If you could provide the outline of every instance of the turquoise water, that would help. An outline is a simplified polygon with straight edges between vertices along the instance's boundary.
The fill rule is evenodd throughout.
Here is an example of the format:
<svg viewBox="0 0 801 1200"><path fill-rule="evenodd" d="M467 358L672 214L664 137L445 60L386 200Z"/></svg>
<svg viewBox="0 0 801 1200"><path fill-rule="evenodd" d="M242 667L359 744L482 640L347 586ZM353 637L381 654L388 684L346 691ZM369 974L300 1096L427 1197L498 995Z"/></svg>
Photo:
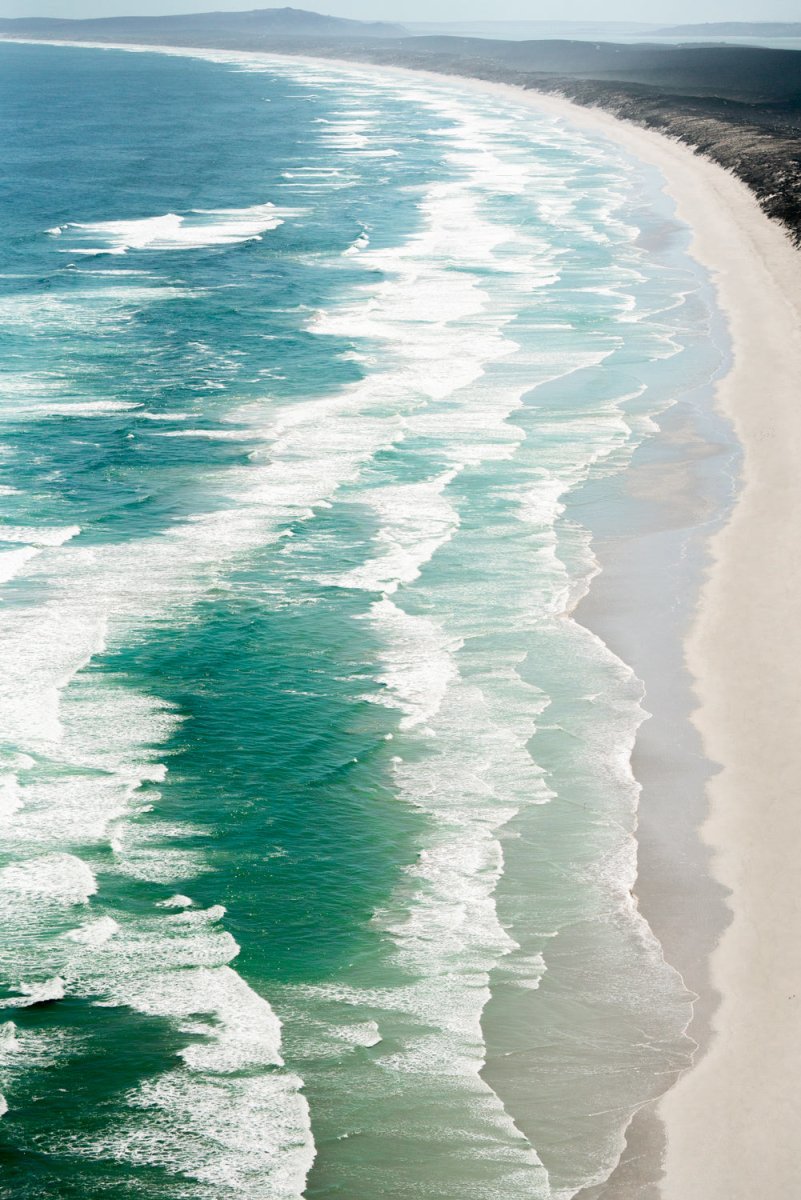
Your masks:
<svg viewBox="0 0 801 1200"><path fill-rule="evenodd" d="M353 69L246 56L0 46L7 178L0 225L2 758L0 829L2 1188L13 1197L310 1197L565 1198L610 1175L630 1115L689 1061L690 997L633 902L637 793L628 758L645 710L634 673L569 614L597 568L581 511L589 482L599 505L668 405L697 388L720 367L703 283L652 173L614 148L512 102Z"/></svg>

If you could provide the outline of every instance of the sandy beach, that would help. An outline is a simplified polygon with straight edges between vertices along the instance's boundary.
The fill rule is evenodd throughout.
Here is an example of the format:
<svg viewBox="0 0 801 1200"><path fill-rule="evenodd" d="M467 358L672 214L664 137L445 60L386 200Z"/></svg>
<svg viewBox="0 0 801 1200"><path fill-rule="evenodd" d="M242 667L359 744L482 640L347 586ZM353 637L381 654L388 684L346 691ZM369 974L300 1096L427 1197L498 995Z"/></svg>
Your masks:
<svg viewBox="0 0 801 1200"><path fill-rule="evenodd" d="M710 785L710 815L702 833L714 850L713 872L731 891L732 922L711 961L712 982L721 996L710 1047L699 1063L662 1102L669 1138L664 1193L667 1200L737 1200L757 1194L792 1195L801 1191L801 1165L795 1152L797 1079L801 1068L800 1024L801 909L795 875L801 823L797 801L801 763L795 732L798 708L797 653L797 596L793 568L795 528L801 508L801 487L797 467L801 438L797 393L801 353L801 285L798 255L780 229L764 217L745 188L718 168L655 135L625 128L624 137L638 155L660 165L682 218L695 230L694 253L712 272L721 305L730 323L735 362L719 389L719 401L732 420L745 451L743 488L731 521L713 542L714 563L686 651L700 702L696 717L708 756L724 768Z"/></svg>
<svg viewBox="0 0 801 1200"><path fill-rule="evenodd" d="M668 1133L662 1196L667 1200L745 1200L758 1194L785 1196L801 1194L801 1165L797 1153L797 1081L801 1072L801 903L797 882L797 859L801 838L801 754L796 731L799 708L798 660L801 655L795 558L798 521L801 517L801 412L797 401L801 370L801 260L781 227L766 218L745 186L712 163L661 136L552 98L528 93L526 102L609 137L661 171L680 218L693 229L692 253L709 270L730 329L735 363L717 389L717 402L732 421L744 449L743 485L731 520L712 542L712 563L686 649L699 703L694 716L707 756L723 768L709 784L709 814L700 835L711 848L713 875L730 893L731 922L711 957L711 984L721 999L712 1016L712 1038L699 1054L697 1065L663 1098L659 1109Z"/></svg>

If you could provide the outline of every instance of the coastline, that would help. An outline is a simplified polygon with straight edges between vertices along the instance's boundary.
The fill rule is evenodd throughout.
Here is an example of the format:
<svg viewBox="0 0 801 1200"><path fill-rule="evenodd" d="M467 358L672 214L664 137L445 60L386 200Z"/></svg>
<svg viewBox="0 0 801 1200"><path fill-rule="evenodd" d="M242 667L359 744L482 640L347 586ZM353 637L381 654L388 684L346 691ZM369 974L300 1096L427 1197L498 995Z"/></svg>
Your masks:
<svg viewBox="0 0 801 1200"><path fill-rule="evenodd" d="M705 879L688 878L701 889L684 900L687 916L701 927L697 899L708 899L722 916L701 933L708 955L690 951L702 988L691 1029L702 1041L695 1064L663 1096L634 1115L621 1163L605 1186L581 1193L583 1200L748 1200L763 1190L776 1195L801 1194L801 1165L795 1152L797 1080L801 1067L801 902L795 880L796 847L801 844L801 812L795 798L801 787L801 751L793 746L797 689L793 663L801 654L801 636L796 631L795 580L778 575L793 562L793 530L801 505L801 420L794 381L801 376L801 256L784 228L767 217L747 185L682 143L564 99L507 84L404 68L371 68L406 76L421 77L526 104L609 139L660 172L679 219L691 230L690 255L708 272L730 336L733 362L715 387L715 407L732 424L743 455L737 501L723 526L704 540L707 564L699 596L687 612L682 641L690 682L691 719L703 749L706 793L689 829L693 862L710 863ZM674 850L653 890L644 871L635 886L645 917L664 935L660 920L661 890L678 867L686 872L687 845ZM642 730L635 751L636 776L647 785L649 774L664 781L674 766L661 745L661 758L647 766L639 760ZM592 610L601 570L579 619L594 629L605 624L601 607ZM371 70L370 64L325 58L311 62ZM677 930L677 944L695 943L696 928ZM771 405L767 420L759 400ZM682 895L674 879L672 899Z"/></svg>
<svg viewBox="0 0 801 1200"><path fill-rule="evenodd" d="M668 1137L662 1194L666 1200L742 1200L760 1192L790 1195L801 1188L801 1169L794 1148L796 1083L801 1062L798 1044L801 910L794 878L801 827L796 800L801 759L792 742L797 684L793 674L795 591L778 573L792 558L792 529L801 505L801 487L794 464L801 449L801 415L797 410L794 382L801 367L801 280L798 275L799 256L780 227L768 221L745 186L715 165L656 134L625 125L604 114L570 109L570 119L615 138L661 170L680 217L693 229L692 255L710 270L731 334L735 363L717 387L717 402L731 420L744 450L742 487L730 519L711 541L712 562L685 648L699 706L693 717L709 759L723 767L708 785L709 815L701 832L712 853L712 874L730 893L731 922L709 960L711 984L721 999L711 1018L711 1041L697 1063L658 1104ZM758 399L771 405L767 418Z"/></svg>
<svg viewBox="0 0 801 1200"><path fill-rule="evenodd" d="M801 763L792 756L794 581L779 588L776 568L792 562L792 517L801 503L801 483L793 472L796 444L801 450L801 417L795 414L794 377L801 362L801 285L796 277L799 256L780 227L769 222L745 186L686 147L601 112L506 84L394 67L396 72L499 94L603 135L661 171L680 218L693 230L692 255L711 272L734 345L734 365L717 387L717 402L734 425L745 452L743 484L733 515L711 543L712 563L685 649L700 706L694 718L708 757L725 768L709 785L710 815L703 828L702 857L712 854L711 893L720 907L729 889L732 920L710 960L712 988L721 995L720 1008L702 1004L714 1035L696 1066L658 1103L668 1136L665 1179L660 1194L667 1200L744 1200L760 1188L791 1195L801 1176L793 1148L795 1084L801 1052L793 1047L801 994L797 981L801 914L794 884L795 787L801 774ZM646 1200L641 1180L633 1191L614 1177L594 1198ZM605 607L595 585L580 618L595 630L602 627ZM660 902L659 887L649 901L647 868L636 888L652 925ZM638 1148L658 1153L651 1114L650 1123L635 1130ZM666 774L664 763L637 763L637 776ZM386 67L341 59L347 68L387 73ZM616 596L615 581L602 550L605 579ZM98 48L155 51L162 48L102 45ZM770 420L763 419L758 398L771 405ZM771 929L776 913L782 914L782 929Z"/></svg>
<svg viewBox="0 0 801 1200"><path fill-rule="evenodd" d="M708 759L722 768L708 783L709 814L699 833L710 850L713 879L730 893L731 922L710 957L710 981L720 1003L704 1005L712 1036L695 1065L658 1103L668 1135L661 1194L665 1200L743 1200L761 1192L786 1196L801 1191L801 1167L795 1152L797 1080L801 1067L798 1027L801 1020L801 908L795 878L797 845L801 844L801 819L796 798L801 780L801 755L794 745L794 715L797 704L795 580L780 575L793 562L793 530L801 505L801 421L794 383L801 373L801 280L798 255L782 228L765 217L748 188L721 168L660 135L628 125L608 115L538 95L529 102L615 140L662 173L680 219L692 229L691 255L709 270L730 331L734 362L716 388L716 402L732 423L744 452L741 486L731 517L711 540L711 563L685 646L698 706L693 716Z"/></svg>
<svg viewBox="0 0 801 1200"><path fill-rule="evenodd" d="M796 1083L801 1063L798 1041L801 910L795 883L795 855L801 828L795 797L801 776L801 757L793 745L797 684L793 671L796 606L794 582L779 575L793 559L792 532L801 501L796 464L801 447L801 417L797 410L795 380L801 367L801 285L798 255L779 226L766 219L745 187L719 168L652 134L631 130L640 157L651 151L661 161L680 216L694 229L693 254L712 271L719 300L730 324L735 361L718 388L718 401L732 421L744 450L743 487L730 520L712 541L713 563L686 646L700 706L694 717L709 757L723 766L709 786L710 813L702 834L713 851L713 873L731 892L732 921L711 958L711 980L721 999L712 1021L713 1036L705 1057L664 1097L660 1108L668 1130L664 1200L740 1200L762 1191L788 1196L801 1190L801 1168L794 1150ZM706 192L693 190L688 175L696 175Z"/></svg>

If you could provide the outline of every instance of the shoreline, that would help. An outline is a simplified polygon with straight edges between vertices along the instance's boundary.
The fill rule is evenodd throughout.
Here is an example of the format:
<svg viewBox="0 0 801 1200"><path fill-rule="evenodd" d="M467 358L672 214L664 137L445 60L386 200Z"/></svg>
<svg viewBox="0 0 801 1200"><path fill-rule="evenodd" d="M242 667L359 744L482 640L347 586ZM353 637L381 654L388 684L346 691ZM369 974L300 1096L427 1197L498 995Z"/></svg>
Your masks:
<svg viewBox="0 0 801 1200"><path fill-rule="evenodd" d="M801 790L801 749L793 754L794 657L801 657L801 635L794 633L794 580L783 585L776 568L793 562L793 523L801 502L801 414L796 407L795 382L801 375L801 256L784 227L769 218L745 183L682 143L569 100L509 84L400 67L380 68L360 61L305 58L309 62L422 78L528 105L614 141L639 160L657 169L692 239L687 252L707 271L731 340L732 362L714 387L714 408L731 423L743 456L736 502L711 537L704 537L703 579L681 638L693 707L688 717L702 744L707 785L692 833L697 856L710 864L703 884L728 926L708 929L707 988L694 1007L708 1029L694 1065L659 1098L633 1115L622 1160L606 1184L582 1194L583 1200L751 1200L755 1194L801 1195L801 1166L795 1153L797 1081L801 1068L801 903L795 883L796 846L801 844L801 812L794 796ZM654 1158L658 1178L642 1179L641 1163ZM642 729L635 750L636 777L641 780ZM771 404L770 419L764 421L757 398ZM782 930L771 928L777 912L786 918ZM644 874L635 885L638 896L648 888ZM580 618L595 629L599 616ZM592 588L584 612L592 612ZM664 777L666 762L653 765Z"/></svg>
<svg viewBox="0 0 801 1200"><path fill-rule="evenodd" d="M708 815L698 833L711 854L712 877L729 892L730 921L709 960L710 983L720 1000L710 1015L711 1035L697 1062L656 1106L667 1131L663 1200L743 1200L756 1194L792 1195L801 1189L801 1169L794 1151L796 1086L801 1060L798 1044L801 911L793 874L801 830L795 797L801 777L801 755L792 751L796 683L792 671L795 592L778 577L778 569L792 562L792 528L801 503L794 451L801 451L801 417L796 408L795 382L801 368L801 259L782 229L764 215L747 188L720 168L660 135L625 125L602 113L571 112L571 120L609 135L661 170L680 217L693 231L691 254L711 272L718 302L729 324L735 362L716 388L716 403L732 422L744 453L740 490L732 514L710 543L711 562L686 642L686 657L699 707L692 716L709 760L723 767L708 783ZM763 417L759 400L770 404L770 417ZM771 928L778 914L784 921L781 929Z"/></svg>
<svg viewBox="0 0 801 1200"><path fill-rule="evenodd" d="M732 423L745 454L737 503L710 541L704 536L706 565L699 602L695 594L682 641L698 707L692 716L708 762L724 764L706 788L709 813L695 837L700 860L711 859L707 891L730 924L718 941L720 926L707 932L710 983L701 1008L711 1033L695 1065L660 1099L635 1116L623 1161L606 1185L581 1195L603 1200L750 1200L758 1189L781 1195L801 1194L801 1169L794 1152L796 1078L801 1062L795 1035L801 1016L801 907L794 881L795 842L801 831L794 794L801 781L801 753L793 754L794 580L777 576L793 562L793 518L801 508L801 480L795 467L796 446L801 456L801 414L797 414L794 379L801 376L801 290L799 255L781 226L769 220L745 185L688 147L599 111L530 89L461 76L363 62L281 54L274 57L431 80L464 90L494 93L615 141L634 157L658 169L693 238L689 253L709 272L731 335L735 362L716 386L716 405ZM668 1130L664 1182L627 1180L618 1173L641 1154L660 1156L659 1122ZM596 632L605 625L597 577L578 618ZM208 55L213 49L56 42L97 48ZM645 762L640 731L634 769L639 781L665 774L674 763ZM647 868L636 886L651 925L660 901L658 886L649 901ZM599 553L607 583L618 598L607 554ZM783 919L781 930L771 928L777 912Z"/></svg>
<svg viewBox="0 0 801 1200"><path fill-rule="evenodd" d="M801 824L796 797L801 779L801 753L792 748L797 685L793 675L795 592L777 573L793 561L792 528L801 507L801 481L794 463L801 460L801 415L797 408L795 380L801 376L801 258L781 226L769 220L745 185L687 147L599 112L537 95L531 102L581 127L603 133L661 171L678 216L692 231L691 255L710 272L716 295L730 331L734 361L715 389L717 406L731 420L745 457L735 506L708 546L710 562L684 647L698 706L692 716L709 762L722 764L707 786L707 815L697 834L710 856L712 881L729 893L730 924L714 947L709 962L710 984L719 1002L705 1005L711 1035L693 1067L657 1102L656 1109L667 1131L664 1177L658 1192L666 1200L744 1200L760 1193L788 1195L801 1191L801 1168L795 1150L797 1080L801 1064L797 1034L801 1015L801 908L794 879ZM759 400L770 404L769 417L763 416ZM777 915L784 919L781 929L772 928Z"/></svg>
<svg viewBox="0 0 801 1200"><path fill-rule="evenodd" d="M527 104L615 141L635 157L659 169L680 220L691 230L690 255L709 272L718 304L730 331L733 361L715 388L715 406L732 424L744 456L735 507L707 545L708 566L683 645L697 707L691 715L712 774L695 842L710 864L709 883L719 905L727 893L728 928L712 940L708 966L711 994L701 998L711 1033L696 1062L659 1100L634 1116L621 1164L601 1191L593 1190L586 1200L751 1200L756 1194L801 1195L801 1165L795 1152L797 1080L801 1071L801 902L795 880L796 847L801 845L801 751L793 748L797 688L793 661L801 656L801 635L795 632L795 582L777 574L793 562L793 527L801 506L801 422L794 383L801 375L801 257L783 227L767 217L746 185L685 145L597 110L512 85L396 68L406 74L428 77ZM659 1123L666 1133L662 1182L645 1185L627 1176L627 1163L660 1151ZM765 420L759 400L772 406ZM784 918L781 929L772 928L777 914Z"/></svg>

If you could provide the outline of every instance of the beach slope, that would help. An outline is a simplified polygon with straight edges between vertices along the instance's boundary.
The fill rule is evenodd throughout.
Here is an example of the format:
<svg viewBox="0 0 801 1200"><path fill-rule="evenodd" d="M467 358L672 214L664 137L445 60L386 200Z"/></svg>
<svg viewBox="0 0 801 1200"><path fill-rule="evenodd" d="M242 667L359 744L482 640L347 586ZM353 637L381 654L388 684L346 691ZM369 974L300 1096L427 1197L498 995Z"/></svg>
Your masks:
<svg viewBox="0 0 801 1200"><path fill-rule="evenodd" d="M801 1166L796 1147L798 1125L797 1090L801 1069L801 907L797 866L801 835L801 743L798 738L801 625L799 621L798 530L801 526L801 276L799 255L778 223L767 220L744 185L716 165L659 135L618 122L608 115L564 105L564 116L624 143L634 154L660 168L681 217L693 230L693 254L708 267L730 328L734 365L718 386L718 402L731 419L745 452L741 490L731 520L712 542L713 559L686 652L700 702L695 717L708 756L722 767L709 787L710 814L701 834L713 850L714 875L729 889L732 918L711 962L711 981L720 998L708 1048L702 1047L697 1064L663 1099L660 1110L667 1127L667 1153L662 1190L665 1200L751 1200L755 1195L801 1196ZM543 101L558 112L561 101Z"/></svg>

